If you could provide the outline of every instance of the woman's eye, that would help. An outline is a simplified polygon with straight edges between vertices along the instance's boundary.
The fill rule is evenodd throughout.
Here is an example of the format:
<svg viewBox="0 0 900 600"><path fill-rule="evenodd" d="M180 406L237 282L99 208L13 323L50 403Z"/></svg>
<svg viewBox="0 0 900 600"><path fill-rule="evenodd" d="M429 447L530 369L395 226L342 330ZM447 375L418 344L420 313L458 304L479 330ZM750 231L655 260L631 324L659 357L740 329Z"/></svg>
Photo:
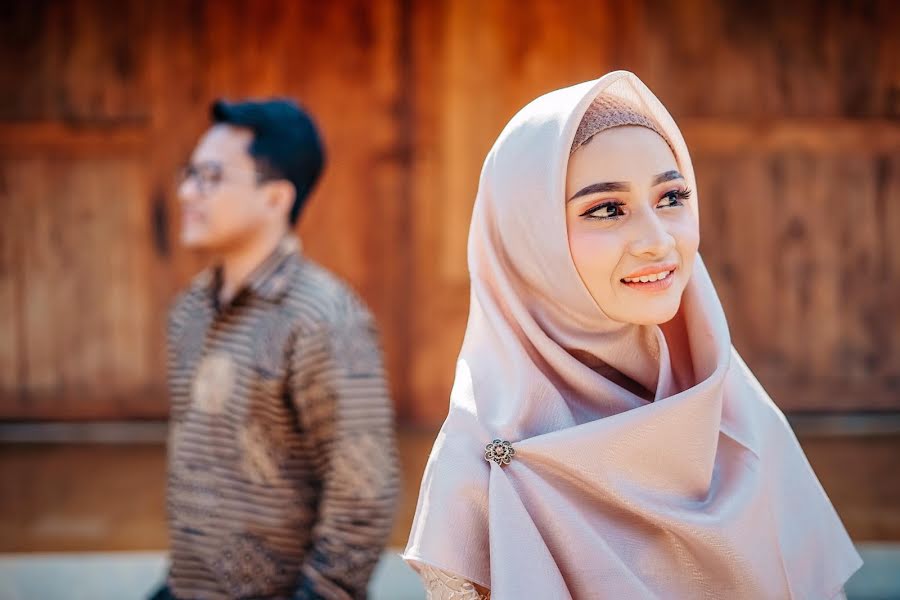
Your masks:
<svg viewBox="0 0 900 600"><path fill-rule="evenodd" d="M662 208L682 205L684 200L687 200L690 196L690 190L672 190L663 195L657 207L662 207Z"/></svg>
<svg viewBox="0 0 900 600"><path fill-rule="evenodd" d="M622 203L608 202L589 209L580 216L596 219L615 219L625 214L621 209L624 204Z"/></svg>

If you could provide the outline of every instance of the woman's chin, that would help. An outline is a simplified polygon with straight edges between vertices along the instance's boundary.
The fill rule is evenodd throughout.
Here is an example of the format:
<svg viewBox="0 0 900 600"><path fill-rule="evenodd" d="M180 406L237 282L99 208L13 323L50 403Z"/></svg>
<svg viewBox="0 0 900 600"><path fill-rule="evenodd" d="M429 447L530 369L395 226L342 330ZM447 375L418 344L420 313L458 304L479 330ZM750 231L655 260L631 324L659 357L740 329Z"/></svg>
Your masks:
<svg viewBox="0 0 900 600"><path fill-rule="evenodd" d="M680 295L676 298L658 298L641 302L632 302L615 313L610 312L606 313L616 321L640 325L660 325L673 319L677 313L680 306Z"/></svg>

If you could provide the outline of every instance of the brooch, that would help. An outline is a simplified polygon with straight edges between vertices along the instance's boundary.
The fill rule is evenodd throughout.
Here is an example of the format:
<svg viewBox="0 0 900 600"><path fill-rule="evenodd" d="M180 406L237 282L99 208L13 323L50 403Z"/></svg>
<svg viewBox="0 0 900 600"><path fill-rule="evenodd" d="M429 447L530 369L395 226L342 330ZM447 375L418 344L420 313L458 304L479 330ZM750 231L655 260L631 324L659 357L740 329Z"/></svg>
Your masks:
<svg viewBox="0 0 900 600"><path fill-rule="evenodd" d="M515 451L510 442L497 439L486 445L484 459L490 462L494 462L500 466L506 465L510 464L511 460L515 455Z"/></svg>

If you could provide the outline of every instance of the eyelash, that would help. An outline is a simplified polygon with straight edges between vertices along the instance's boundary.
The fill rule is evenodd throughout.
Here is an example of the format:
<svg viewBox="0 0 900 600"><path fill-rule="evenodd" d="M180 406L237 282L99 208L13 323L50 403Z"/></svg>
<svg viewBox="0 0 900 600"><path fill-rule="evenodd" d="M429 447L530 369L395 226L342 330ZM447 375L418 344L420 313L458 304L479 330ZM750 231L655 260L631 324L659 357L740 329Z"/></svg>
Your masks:
<svg viewBox="0 0 900 600"><path fill-rule="evenodd" d="M595 216L594 213L602 209L614 207L619 208L626 205L626 202L616 201L609 201L593 206L579 216L592 219L608 221L620 219L623 215L618 214L605 216ZM682 206L684 201L688 200L691 196L692 192L689 188L680 188L664 193L661 199L666 198L671 198L675 200L675 203L661 208L672 208L678 206Z"/></svg>

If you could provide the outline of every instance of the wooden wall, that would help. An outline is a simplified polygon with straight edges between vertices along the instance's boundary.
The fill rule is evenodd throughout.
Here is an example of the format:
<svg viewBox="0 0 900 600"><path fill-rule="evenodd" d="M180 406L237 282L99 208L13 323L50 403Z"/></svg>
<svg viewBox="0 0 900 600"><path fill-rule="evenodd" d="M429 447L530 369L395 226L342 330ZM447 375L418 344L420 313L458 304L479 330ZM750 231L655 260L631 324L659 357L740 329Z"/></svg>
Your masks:
<svg viewBox="0 0 900 600"><path fill-rule="evenodd" d="M434 426L442 420L467 312L466 233L482 160L500 129L518 108L541 93L619 68L632 69L659 95L682 127L694 157L701 203L702 250L727 310L735 344L781 406L789 410L900 410L900 118L900 9L895 2L775 2L624 0L403 0L155 2L17 1L0 7L0 419L156 418L166 413L161 345L165 306L203 261L177 248L173 174L205 127L207 103L214 97L293 95L317 116L332 160L299 228L308 253L348 279L369 302L381 323L397 408L404 422Z"/></svg>

